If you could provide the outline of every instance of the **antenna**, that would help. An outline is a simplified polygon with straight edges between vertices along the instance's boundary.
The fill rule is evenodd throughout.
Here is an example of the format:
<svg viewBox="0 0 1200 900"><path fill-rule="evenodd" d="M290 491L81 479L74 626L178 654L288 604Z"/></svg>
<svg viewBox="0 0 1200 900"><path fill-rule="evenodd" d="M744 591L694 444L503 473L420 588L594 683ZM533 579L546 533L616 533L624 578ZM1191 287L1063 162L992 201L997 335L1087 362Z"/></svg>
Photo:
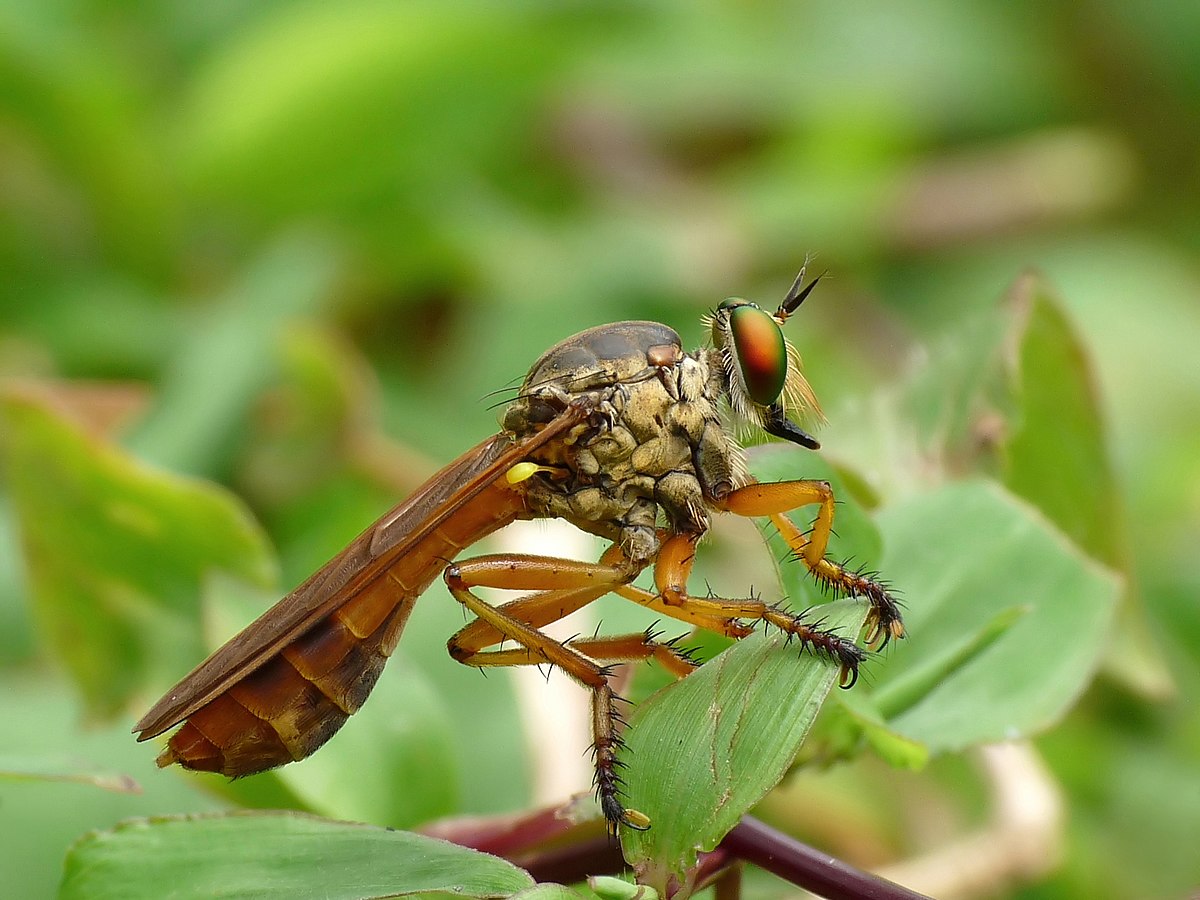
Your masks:
<svg viewBox="0 0 1200 900"><path fill-rule="evenodd" d="M788 292L775 314L775 318L782 324L794 313L813 290L821 279L826 273L814 277L806 286L802 286L806 272L808 260L806 260Z"/></svg>

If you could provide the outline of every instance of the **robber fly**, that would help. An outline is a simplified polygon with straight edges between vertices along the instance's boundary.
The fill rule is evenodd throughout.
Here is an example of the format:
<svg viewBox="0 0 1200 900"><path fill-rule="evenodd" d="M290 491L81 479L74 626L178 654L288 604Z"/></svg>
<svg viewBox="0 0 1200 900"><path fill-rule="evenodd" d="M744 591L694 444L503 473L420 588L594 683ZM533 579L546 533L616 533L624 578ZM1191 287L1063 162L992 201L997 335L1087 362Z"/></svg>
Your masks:
<svg viewBox="0 0 1200 900"><path fill-rule="evenodd" d="M442 469L291 593L208 658L156 703L133 730L143 741L180 724L156 762L239 777L305 758L322 746L365 701L398 639L418 597L441 572L452 595L476 617L448 641L449 655L468 666L557 665L591 692L597 793L609 827L648 828L647 816L621 805L616 755L620 745L609 667L618 662L654 659L679 678L696 667L689 655L649 634L555 640L539 629L611 592L658 613L733 638L745 637L756 620L768 622L840 667L842 686L853 685L866 652L855 642L757 598L731 600L688 593L695 548L715 511L769 519L813 577L837 593L869 601L866 644L877 647L904 633L898 605L881 582L826 558L835 500L827 482L806 480L758 484L749 474L734 429L748 425L810 449L820 445L788 415L820 410L781 327L811 292L818 279L805 286L803 269L774 315L743 299L726 299L705 318L712 346L686 353L676 332L663 324L637 320L595 327L565 339L538 358L502 418L502 430ZM485 555L447 564L472 544L514 520L559 517L612 543L597 563L514 553ZM523 591L522 597L496 606L474 593L479 586ZM803 532L783 513L810 504L819 508L811 531ZM653 590L634 586L635 576L653 564Z"/></svg>

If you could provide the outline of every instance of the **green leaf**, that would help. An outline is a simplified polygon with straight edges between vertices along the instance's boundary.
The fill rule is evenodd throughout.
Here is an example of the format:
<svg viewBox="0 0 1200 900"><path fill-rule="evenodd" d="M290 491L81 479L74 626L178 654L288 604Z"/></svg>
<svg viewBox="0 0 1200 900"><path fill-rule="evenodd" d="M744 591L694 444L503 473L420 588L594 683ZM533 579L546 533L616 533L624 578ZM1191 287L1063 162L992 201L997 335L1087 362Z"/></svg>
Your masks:
<svg viewBox="0 0 1200 900"><path fill-rule="evenodd" d="M913 386L909 399L923 430L928 449L939 455L952 472L988 472L1039 508L1086 551L1108 565L1121 565L1123 534L1096 386L1085 346L1041 277L1031 273L1021 276L1000 304L961 325L951 338L937 348L933 362Z"/></svg>
<svg viewBox="0 0 1200 900"><path fill-rule="evenodd" d="M837 665L804 652L780 634L757 634L740 641L684 679L660 691L635 709L626 736L626 804L650 817L652 826L647 832L622 831L626 859L638 870L640 878L663 892L666 878L694 865L697 850L711 850L752 806L777 784L789 768L828 691L838 676ZM845 600L822 608L821 617L827 627L855 634L866 616L863 605Z"/></svg>
<svg viewBox="0 0 1200 900"><path fill-rule="evenodd" d="M600 900L658 900L658 893L651 888L612 876L594 876L588 879L588 885Z"/></svg>
<svg viewBox="0 0 1200 900"><path fill-rule="evenodd" d="M1016 366L1014 388L1020 401L1020 415L1004 442L1005 462L1004 483L1015 493L1033 503L1086 551L1109 566L1123 566L1127 553L1125 535L1111 463L1109 459L1097 390L1086 347L1041 278L1027 274L1016 283L1004 306L1011 320L1009 340L1015 343Z"/></svg>
<svg viewBox="0 0 1200 900"><path fill-rule="evenodd" d="M946 679L980 655L1023 616L1030 612L1030 606L1012 606L1001 610L975 630L965 633L956 640L949 641L937 652L930 655L924 660L910 666L906 675L898 678L876 692L874 705L883 717L896 717L911 708Z"/></svg>
<svg viewBox="0 0 1200 900"><path fill-rule="evenodd" d="M1058 721L1090 681L1108 640L1121 583L1113 573L1094 562L1034 510L993 484L967 481L886 508L878 518L887 545L880 567L904 595L907 636L871 667L872 703L887 717L889 728L938 752L957 751L975 744L1016 739L1038 733Z"/></svg>
<svg viewBox="0 0 1200 900"><path fill-rule="evenodd" d="M211 571L221 571L255 584L274 582L274 562L264 536L247 510L230 494L212 485L151 469L81 430L15 389L0 393L0 412L8 480L19 521L35 611L41 626L84 697L90 715L104 718L118 713L149 683L160 683L178 675L178 660L201 657L196 612L201 581Z"/></svg>
<svg viewBox="0 0 1200 900"><path fill-rule="evenodd" d="M581 900L585 895L562 885L547 883L545 884L538 884L533 887L518 892L512 896L511 900Z"/></svg>
<svg viewBox="0 0 1200 900"><path fill-rule="evenodd" d="M815 727L810 744L819 743L825 756L853 756L860 746L860 737L882 759L895 768L914 770L922 769L930 759L929 749L925 744L897 733L888 726L883 714L865 691L848 691L837 694L822 712L821 718Z"/></svg>
<svg viewBox="0 0 1200 900"><path fill-rule="evenodd" d="M66 858L59 900L110 898L210 897L285 898L312 896L343 898L450 895L466 898L500 898L534 886L529 874L498 858L415 834L326 820L295 813L236 813L225 815L133 820L84 837L72 847Z"/></svg>
<svg viewBox="0 0 1200 900"><path fill-rule="evenodd" d="M1020 414L1003 446L1006 457L1003 481L1014 493L1031 501L1086 551L1102 562L1122 571L1129 570L1131 550L1120 488L1114 474L1096 379L1086 346L1043 278L1028 273L1016 282L1005 303L1018 344ZM1149 630L1140 596L1129 590L1119 611L1124 638L1120 649L1106 660L1107 668L1126 682L1160 698L1170 692L1171 679Z"/></svg>
<svg viewBox="0 0 1200 900"><path fill-rule="evenodd" d="M1115 479L1094 371L1086 345L1044 279L1031 272L1020 277L999 305L961 327L937 352L934 362L915 385L909 399L925 433L928 449L954 473L986 472L1037 507L1084 550L1099 561L1123 572L1129 569L1130 548L1119 486ZM1138 595L1128 590L1121 609L1123 641L1119 652L1107 660L1109 669L1152 696L1167 694L1171 681L1151 638Z"/></svg>

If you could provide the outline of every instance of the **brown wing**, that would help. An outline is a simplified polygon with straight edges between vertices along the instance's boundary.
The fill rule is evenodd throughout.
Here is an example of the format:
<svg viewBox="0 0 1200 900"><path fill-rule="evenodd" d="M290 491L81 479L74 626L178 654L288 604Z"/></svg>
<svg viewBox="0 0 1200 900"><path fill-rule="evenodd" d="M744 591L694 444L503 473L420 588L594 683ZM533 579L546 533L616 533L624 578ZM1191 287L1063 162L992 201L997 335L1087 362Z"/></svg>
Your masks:
<svg viewBox="0 0 1200 900"><path fill-rule="evenodd" d="M487 510L479 510L463 533L463 543L447 548L444 540L430 542L431 535L465 530L452 527L454 516L462 517L464 506L496 483L508 469L582 421L585 413L574 405L535 435L516 444L504 434L491 437L439 471L420 488L362 533L345 549L187 675L140 719L133 730L141 741L156 736L183 721L250 677L333 613L345 606L395 568L411 568L420 573L404 581L393 574L393 606L422 592L452 553L517 516L518 506L498 520Z"/></svg>

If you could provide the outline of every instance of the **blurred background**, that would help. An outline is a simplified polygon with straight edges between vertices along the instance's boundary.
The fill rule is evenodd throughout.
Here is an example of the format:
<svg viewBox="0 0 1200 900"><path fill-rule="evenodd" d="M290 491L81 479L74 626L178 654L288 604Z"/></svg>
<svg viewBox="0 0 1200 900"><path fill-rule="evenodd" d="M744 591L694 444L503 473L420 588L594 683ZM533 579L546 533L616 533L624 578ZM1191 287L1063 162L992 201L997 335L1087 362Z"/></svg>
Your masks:
<svg viewBox="0 0 1200 900"><path fill-rule="evenodd" d="M112 472L130 474L131 459L228 487L241 541L258 549L234 566L268 595L297 582L422 478L496 429L495 391L515 383L544 348L578 329L626 318L663 320L697 347L702 313L730 294L776 303L808 253L829 277L789 327L832 424L822 435L827 450L884 498L915 492L943 477L887 443L877 400L998 303L1025 270L1042 273L1087 351L1114 478L1096 486L1115 517L1092 524L1111 539L1105 561L1129 580L1128 610L1103 673L1067 720L1036 743L1062 804L1056 853L961 896L1173 897L1200 883L1193 843L1200 825L1200 611L1200 363L1200 10L1174 1L970 2L553 3L17 2L0 4L0 382L15 409L45 408L114 452ZM121 634L104 660L71 658L71 629L106 629L105 609L71 610L46 601L73 574L18 516L31 442L15 442L0 490L0 772L42 758L133 775L144 794L107 793L89 784L0 779L0 869L11 897L51 894L70 841L129 816L217 808L219 801L152 767L153 749L133 744L128 728L150 699L202 655L199 638L179 626L155 652ZM804 833L864 863L885 863L938 846L912 847L903 805L945 812L944 845L988 816L986 765L950 759L904 781L890 801L855 799ZM480 683L444 657L444 638L462 617L446 600L386 677L417 679L423 661L470 687L428 688L450 746L461 740L448 697ZM531 777L497 766L462 773L452 795L428 799L427 815L512 809L528 801ZM178 600L205 580L186 560L148 592ZM501 731L515 699L496 699L494 724ZM839 808L830 786L820 808ZM96 535L79 523L80 546ZM508 698L500 678L487 691Z"/></svg>

